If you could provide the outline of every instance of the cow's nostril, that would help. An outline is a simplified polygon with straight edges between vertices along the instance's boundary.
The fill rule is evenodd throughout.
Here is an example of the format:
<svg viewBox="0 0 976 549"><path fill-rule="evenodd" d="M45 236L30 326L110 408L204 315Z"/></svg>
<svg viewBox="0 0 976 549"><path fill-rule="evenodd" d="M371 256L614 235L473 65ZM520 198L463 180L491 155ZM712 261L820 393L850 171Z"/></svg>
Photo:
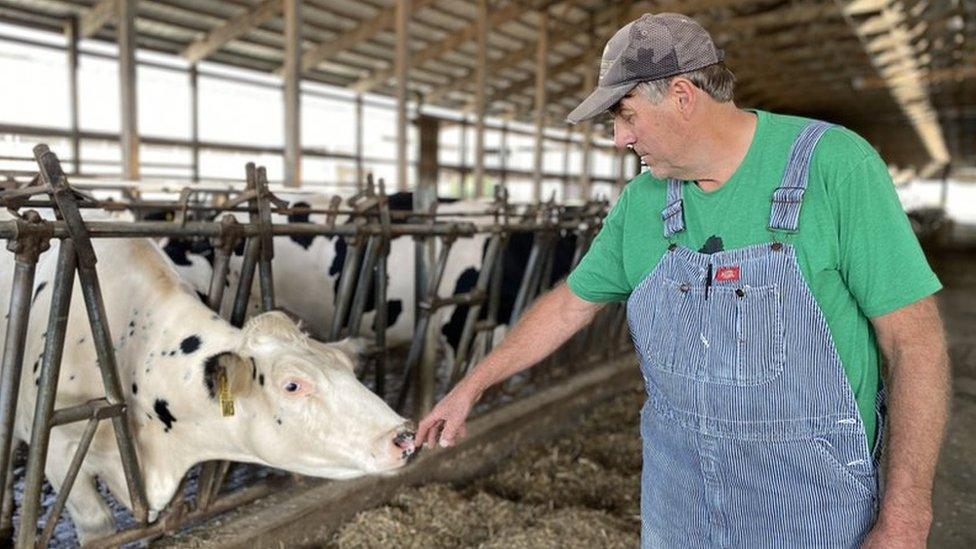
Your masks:
<svg viewBox="0 0 976 549"><path fill-rule="evenodd" d="M412 449L414 445L415 432L411 431L401 431L394 437L393 442L396 446L402 449Z"/></svg>

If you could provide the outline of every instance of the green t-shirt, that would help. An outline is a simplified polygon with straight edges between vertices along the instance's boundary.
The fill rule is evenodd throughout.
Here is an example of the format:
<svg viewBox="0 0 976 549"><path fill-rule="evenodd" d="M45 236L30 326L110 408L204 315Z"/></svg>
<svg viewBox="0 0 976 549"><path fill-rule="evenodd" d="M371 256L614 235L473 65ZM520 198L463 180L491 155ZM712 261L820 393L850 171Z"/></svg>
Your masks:
<svg viewBox="0 0 976 549"><path fill-rule="evenodd" d="M800 269L826 319L871 441L876 430L875 401L879 385L879 352L869 318L889 313L938 291L942 286L928 264L898 199L884 161L864 139L847 129L836 127L826 131L815 149L797 233L777 233L780 240L794 245ZM676 235L676 242L704 253L740 248L771 241L773 235L768 229L772 192L781 182L792 143L808 119L755 111L758 118L754 138L740 166L726 183L713 192L704 192L695 184L685 184L683 198L686 229ZM591 302L624 301L660 261L669 243L664 237L661 212L666 202L666 183L645 172L630 182L606 218L604 226L584 258L568 278L569 287L578 297Z"/></svg>

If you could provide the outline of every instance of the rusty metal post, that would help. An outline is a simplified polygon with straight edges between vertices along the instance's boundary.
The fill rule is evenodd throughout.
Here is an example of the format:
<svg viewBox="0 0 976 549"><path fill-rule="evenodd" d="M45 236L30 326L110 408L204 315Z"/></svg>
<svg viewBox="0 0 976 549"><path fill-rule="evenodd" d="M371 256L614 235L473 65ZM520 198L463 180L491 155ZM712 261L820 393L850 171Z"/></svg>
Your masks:
<svg viewBox="0 0 976 549"><path fill-rule="evenodd" d="M12 447L14 423L17 405L26 336L28 326L36 265L40 254L48 248L51 234L50 226L45 223L34 210L25 213L24 219L18 220L19 234L17 239L9 241L7 248L15 254L15 266L3 355L2 371L0 375L0 497L4 500L11 495L7 489L8 482L12 476Z"/></svg>
<svg viewBox="0 0 976 549"><path fill-rule="evenodd" d="M52 415L54 411L56 392L77 262L74 244L71 240L64 240L60 246L57 268L53 282L50 312L32 428L29 454L25 476L23 497L20 516L21 524L17 538L17 547L33 548L37 533L36 526L38 521L44 469L47 457ZM63 485L62 490L70 488Z"/></svg>

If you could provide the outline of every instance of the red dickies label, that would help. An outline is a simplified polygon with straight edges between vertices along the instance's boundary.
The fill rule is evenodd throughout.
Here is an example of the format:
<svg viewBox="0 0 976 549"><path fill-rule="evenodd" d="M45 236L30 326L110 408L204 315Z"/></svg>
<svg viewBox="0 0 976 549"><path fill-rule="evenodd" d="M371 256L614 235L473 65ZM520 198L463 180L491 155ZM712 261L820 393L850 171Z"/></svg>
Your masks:
<svg viewBox="0 0 976 549"><path fill-rule="evenodd" d="M740 277L740 266L732 266L730 267L720 267L716 272L714 281L721 282L738 281Z"/></svg>

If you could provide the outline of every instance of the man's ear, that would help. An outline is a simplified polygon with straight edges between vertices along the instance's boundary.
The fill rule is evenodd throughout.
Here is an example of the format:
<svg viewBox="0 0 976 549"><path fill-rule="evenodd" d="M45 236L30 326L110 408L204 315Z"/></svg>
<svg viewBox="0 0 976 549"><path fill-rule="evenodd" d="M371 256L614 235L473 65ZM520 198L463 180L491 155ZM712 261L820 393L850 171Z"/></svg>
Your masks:
<svg viewBox="0 0 976 549"><path fill-rule="evenodd" d="M670 90L674 99L676 107L683 118L688 119L696 106L697 98L697 94L700 90L688 80L682 77L678 77L673 79L670 85Z"/></svg>
<svg viewBox="0 0 976 549"><path fill-rule="evenodd" d="M256 365L252 359L247 359L233 352L223 352L208 357L204 363L204 383L208 396L215 401L219 401L219 377L221 373L226 374L232 397L239 397L248 394L253 388L257 376Z"/></svg>

